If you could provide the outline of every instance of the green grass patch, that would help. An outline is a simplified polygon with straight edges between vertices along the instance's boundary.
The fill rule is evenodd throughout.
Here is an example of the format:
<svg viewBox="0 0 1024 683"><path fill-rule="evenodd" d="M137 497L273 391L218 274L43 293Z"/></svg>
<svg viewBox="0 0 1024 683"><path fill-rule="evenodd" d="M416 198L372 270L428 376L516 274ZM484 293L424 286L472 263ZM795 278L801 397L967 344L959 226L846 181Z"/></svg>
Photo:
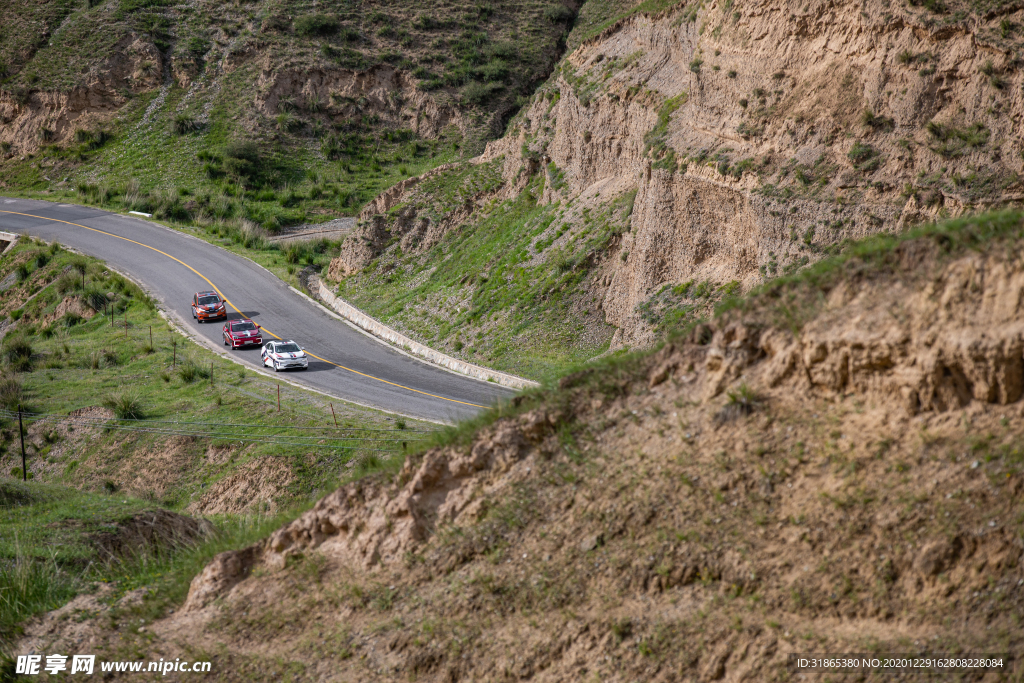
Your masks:
<svg viewBox="0 0 1024 683"><path fill-rule="evenodd" d="M422 254L404 254L394 243L365 271L344 279L339 294L376 317L409 332L426 343L476 363L537 379L558 376L568 367L606 349L607 339L584 342L584 325L570 313L595 260L627 229L633 194L618 197L599 209L571 219L565 206L536 204L544 181L558 189L559 169L548 168L519 196L478 213L469 227L449 233L443 241ZM423 202L417 204L418 215L439 221L470 197L495 190L501 181L496 168L465 166L429 180L422 189ZM455 312L436 303L457 298L464 301ZM433 269L432 264L444 262L446 267Z"/></svg>

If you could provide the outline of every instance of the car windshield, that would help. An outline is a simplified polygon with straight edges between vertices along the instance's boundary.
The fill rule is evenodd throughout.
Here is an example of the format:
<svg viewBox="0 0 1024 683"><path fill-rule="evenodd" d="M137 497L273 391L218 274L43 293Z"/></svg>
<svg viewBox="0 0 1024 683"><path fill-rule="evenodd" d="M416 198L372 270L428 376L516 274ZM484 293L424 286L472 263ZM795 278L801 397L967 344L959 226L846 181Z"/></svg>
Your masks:
<svg viewBox="0 0 1024 683"><path fill-rule="evenodd" d="M219 303L218 297L214 296L204 296L199 298L199 305L209 305Z"/></svg>
<svg viewBox="0 0 1024 683"><path fill-rule="evenodd" d="M232 326L233 331L251 331L256 329L254 324L250 322L245 322L243 323L237 323Z"/></svg>
<svg viewBox="0 0 1024 683"><path fill-rule="evenodd" d="M300 351L299 345L292 343L278 344L275 349L279 353L296 353Z"/></svg>

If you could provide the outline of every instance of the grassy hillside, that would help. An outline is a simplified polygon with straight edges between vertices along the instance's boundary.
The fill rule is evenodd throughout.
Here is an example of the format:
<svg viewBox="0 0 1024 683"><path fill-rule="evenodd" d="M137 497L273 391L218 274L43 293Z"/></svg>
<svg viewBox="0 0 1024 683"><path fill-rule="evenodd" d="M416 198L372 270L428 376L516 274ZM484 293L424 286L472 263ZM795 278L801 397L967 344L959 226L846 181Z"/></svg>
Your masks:
<svg viewBox="0 0 1024 683"><path fill-rule="evenodd" d="M37 479L95 490L126 490L174 508L250 509L243 499L212 501L229 482L256 480L247 486L253 504L272 508L327 490L349 463L370 454L369 463L379 463L423 428L411 421L396 430L394 420L379 412L334 402L340 426L337 430L325 398L284 385L281 412L276 409L276 383L199 348L171 329L139 288L97 263L55 247L22 242L0 265L13 281L0 295L0 314L5 315L3 409L50 415L28 421L29 470ZM14 476L21 462L13 424L9 417L4 420L0 472ZM260 482L259 468L274 472L271 481Z"/></svg>
<svg viewBox="0 0 1024 683"><path fill-rule="evenodd" d="M55 0L30 6L10 5L0 10L0 24L12 39L0 41L0 84L6 104L2 125L15 136L4 142L0 187L19 190L74 192L79 201L115 202L133 209L200 221L244 216L268 228L354 213L363 203L398 180L481 148L482 141L501 134L504 122L556 62L575 11L558 3L537 1L485 6L462 1L434 4L281 1L239 6L209 1L183 5L162 0L114 0L74 4ZM92 104L83 104L70 93L84 91Z"/></svg>
<svg viewBox="0 0 1024 683"><path fill-rule="evenodd" d="M339 428L325 397L284 385L278 412L277 383L202 349L172 329L141 290L97 261L28 238L0 260L0 530L0 649L7 648L26 616L58 607L82 591L111 601L144 584L158 600L181 601L193 575L217 552L246 545L295 515L342 481L399 468L403 458L402 441L412 447L429 426L336 401L333 405ZM23 422L29 481L23 484L16 409L25 411ZM218 530L213 534L180 514L213 517Z"/></svg>
<svg viewBox="0 0 1024 683"><path fill-rule="evenodd" d="M505 201L489 199L502 184L499 163L477 166L465 165L427 180L418 188L416 199L391 209L389 221L415 204L417 221L430 220L435 224L452 219L470 200L487 205L427 250L396 240L363 270L342 279L337 292L376 317L409 332L433 346L475 362L542 380L555 379L572 366L607 349L613 329L605 324L587 290L611 242L628 229L633 195L622 196L593 211L580 212L569 204L539 204L536 199L550 180L540 173L521 193Z"/></svg>

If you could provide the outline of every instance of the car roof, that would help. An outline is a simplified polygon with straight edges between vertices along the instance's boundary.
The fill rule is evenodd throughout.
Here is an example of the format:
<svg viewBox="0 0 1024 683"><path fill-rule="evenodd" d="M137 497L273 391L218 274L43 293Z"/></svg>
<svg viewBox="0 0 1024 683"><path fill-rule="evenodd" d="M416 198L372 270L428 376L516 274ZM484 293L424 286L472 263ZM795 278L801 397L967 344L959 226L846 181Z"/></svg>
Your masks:
<svg viewBox="0 0 1024 683"><path fill-rule="evenodd" d="M202 291L196 293L196 296L218 296L216 292L214 291Z"/></svg>
<svg viewBox="0 0 1024 683"><path fill-rule="evenodd" d="M242 318L244 319L240 319L229 321L229 323L227 324L233 325L243 323L250 323L255 324L252 320L247 318Z"/></svg>

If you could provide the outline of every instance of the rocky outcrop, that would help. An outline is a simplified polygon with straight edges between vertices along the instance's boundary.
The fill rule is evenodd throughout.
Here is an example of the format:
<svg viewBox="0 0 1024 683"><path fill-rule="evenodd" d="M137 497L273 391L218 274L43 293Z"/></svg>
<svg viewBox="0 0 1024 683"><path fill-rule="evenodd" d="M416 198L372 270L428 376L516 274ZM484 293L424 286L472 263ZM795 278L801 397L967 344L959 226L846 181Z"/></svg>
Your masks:
<svg viewBox="0 0 1024 683"><path fill-rule="evenodd" d="M193 580L185 608L198 610L245 578L256 563L277 569L285 567L287 559L320 548L354 566L368 568L396 563L426 542L440 526L468 524L477 519L483 495L502 490L530 471L519 463L550 434L560 418L558 413L537 410L513 420L502 420L479 435L467 453L455 448L429 450L421 459L407 459L398 478L400 488L365 480L339 488L298 519L273 533L265 542L240 551L222 553Z"/></svg>
<svg viewBox="0 0 1024 683"><path fill-rule="evenodd" d="M649 378L651 387L673 378L687 384L694 400L706 400L718 395L743 375L772 387L784 387L835 397L854 394L912 416L919 413L958 410L974 402L1003 405L1017 403L1024 393L1024 271L1005 256L964 257L950 264L926 283L883 283L855 288L847 283L829 291L828 309L796 333L773 326L761 328L738 322L720 328L696 357L668 345L655 360Z"/></svg>
<svg viewBox="0 0 1024 683"><path fill-rule="evenodd" d="M386 65L377 65L363 71L343 69L275 69L268 62L256 82L255 109L268 117L295 108L315 113L322 111L339 120L357 120L363 116L377 115L400 128L407 128L423 138L436 138L452 125L464 134L468 124L459 109L450 99L443 105L432 95L417 88L416 81L408 72Z"/></svg>

